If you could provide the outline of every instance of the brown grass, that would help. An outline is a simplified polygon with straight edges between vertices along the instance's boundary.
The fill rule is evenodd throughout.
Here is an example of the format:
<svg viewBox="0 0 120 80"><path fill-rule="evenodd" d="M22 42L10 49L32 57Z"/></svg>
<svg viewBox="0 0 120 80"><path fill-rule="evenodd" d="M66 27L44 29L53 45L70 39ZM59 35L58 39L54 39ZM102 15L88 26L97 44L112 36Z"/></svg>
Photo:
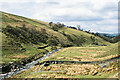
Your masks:
<svg viewBox="0 0 120 80"><path fill-rule="evenodd" d="M24 55L20 54L22 55L10 56L13 58L27 58L29 56Z"/></svg>
<svg viewBox="0 0 120 80"><path fill-rule="evenodd" d="M21 22L25 22L24 21L13 16L7 15L9 14L3 14L9 18L14 19L12 20L17 20Z"/></svg>

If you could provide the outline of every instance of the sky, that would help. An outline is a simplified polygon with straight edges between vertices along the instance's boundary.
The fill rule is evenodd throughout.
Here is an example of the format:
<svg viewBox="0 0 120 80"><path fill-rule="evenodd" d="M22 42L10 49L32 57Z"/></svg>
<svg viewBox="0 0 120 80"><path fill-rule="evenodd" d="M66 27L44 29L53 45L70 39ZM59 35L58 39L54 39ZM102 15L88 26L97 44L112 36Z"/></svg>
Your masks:
<svg viewBox="0 0 120 80"><path fill-rule="evenodd" d="M50 21L57 23L55 22L60 22L65 24L66 25L71 26L75 26L80 25L83 30L89 30L92 32L110 33L117 33L118 31L118 4L119 0L0 0L0 11L1 11L18 15L35 19L47 22L52 22Z"/></svg>

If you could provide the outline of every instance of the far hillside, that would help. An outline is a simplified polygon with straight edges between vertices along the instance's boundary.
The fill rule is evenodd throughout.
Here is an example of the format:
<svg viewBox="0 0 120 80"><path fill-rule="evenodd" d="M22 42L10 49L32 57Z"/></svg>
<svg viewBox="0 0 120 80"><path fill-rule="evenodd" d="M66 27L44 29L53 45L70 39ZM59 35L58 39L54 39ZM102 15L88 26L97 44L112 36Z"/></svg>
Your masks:
<svg viewBox="0 0 120 80"><path fill-rule="evenodd" d="M93 34L96 35L105 40L106 41L110 42L111 43L115 43L120 41L120 34L108 34L102 33L104 34L98 33Z"/></svg>

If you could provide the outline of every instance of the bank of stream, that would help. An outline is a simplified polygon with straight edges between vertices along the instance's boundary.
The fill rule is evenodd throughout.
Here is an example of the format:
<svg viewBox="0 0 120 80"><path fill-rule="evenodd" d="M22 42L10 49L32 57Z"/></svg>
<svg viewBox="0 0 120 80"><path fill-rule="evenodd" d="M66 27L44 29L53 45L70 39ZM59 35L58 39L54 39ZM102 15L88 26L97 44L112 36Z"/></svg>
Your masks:
<svg viewBox="0 0 120 80"><path fill-rule="evenodd" d="M10 77L11 76L15 75L21 72L31 68L35 66L35 64L39 63L38 62L47 58L54 53L60 50L61 49L58 49L54 50L50 52L49 52L46 54L45 54L41 57L36 60L26 64L24 66L18 67L14 69L11 69L10 72L0 74L0 80L2 80Z"/></svg>

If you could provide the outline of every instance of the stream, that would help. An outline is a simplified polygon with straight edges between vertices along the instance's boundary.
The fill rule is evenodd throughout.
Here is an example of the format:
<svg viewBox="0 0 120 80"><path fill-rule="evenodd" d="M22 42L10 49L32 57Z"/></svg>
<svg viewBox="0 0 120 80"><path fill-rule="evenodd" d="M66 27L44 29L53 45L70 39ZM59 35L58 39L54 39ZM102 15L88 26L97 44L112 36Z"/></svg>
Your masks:
<svg viewBox="0 0 120 80"><path fill-rule="evenodd" d="M3 80L10 77L11 76L15 75L21 72L31 68L35 66L35 64L39 63L38 62L47 58L54 53L60 50L61 49L56 49L58 50L53 50L53 51L46 53L48 54L42 55L44 56L40 58L35 61L30 62L32 63L28 63L24 66L22 67L24 68L15 69L11 72L6 73L4 74L0 74L0 80Z"/></svg>

